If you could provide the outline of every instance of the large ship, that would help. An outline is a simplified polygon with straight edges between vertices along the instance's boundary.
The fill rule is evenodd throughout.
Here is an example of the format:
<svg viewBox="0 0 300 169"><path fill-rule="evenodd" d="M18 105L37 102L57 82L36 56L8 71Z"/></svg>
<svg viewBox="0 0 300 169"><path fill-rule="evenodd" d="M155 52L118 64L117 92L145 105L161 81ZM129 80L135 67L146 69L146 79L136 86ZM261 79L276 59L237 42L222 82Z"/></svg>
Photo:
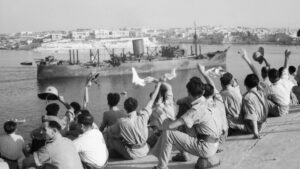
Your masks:
<svg viewBox="0 0 300 169"><path fill-rule="evenodd" d="M68 61L58 61L53 57L49 57L44 60L40 61L37 66L37 78L40 79L58 78L75 77L86 76L90 73L100 72L100 76L118 75L125 74L131 74L132 66L140 73L148 73L158 71L169 71L175 68L178 70L194 69L198 63L210 67L219 66L226 67L226 56L228 48L222 51L218 51L199 55L189 56L167 57L162 55L155 58L150 57L146 58L135 57L130 59L123 59L123 57L113 56L112 55L111 59L103 62L98 62L92 61L85 63L80 63L75 59L71 59ZM76 57L72 57L70 54L70 58L74 58Z"/></svg>
<svg viewBox="0 0 300 169"><path fill-rule="evenodd" d="M159 47L155 47L151 49L148 47L144 47L144 39L138 39L132 40L133 53L124 53L124 50L120 55L115 54L114 50L106 49L110 52L108 60L100 61L99 49L95 52L90 51L90 60L85 63L80 63L78 55L78 50L69 50L69 60L56 60L53 56L49 56L37 62L37 78L42 79L61 78L86 76L91 73L100 73L100 76L104 76L128 74L132 74L132 66L136 69L138 73L164 72L169 71L175 68L178 70L194 69L198 63L209 67L220 66L226 69L226 55L229 48L219 51L201 54L200 44L198 47L198 41L195 29L194 44L191 48L191 53L187 54L186 50L180 49L177 45L176 47L170 46L161 46L159 51Z"/></svg>

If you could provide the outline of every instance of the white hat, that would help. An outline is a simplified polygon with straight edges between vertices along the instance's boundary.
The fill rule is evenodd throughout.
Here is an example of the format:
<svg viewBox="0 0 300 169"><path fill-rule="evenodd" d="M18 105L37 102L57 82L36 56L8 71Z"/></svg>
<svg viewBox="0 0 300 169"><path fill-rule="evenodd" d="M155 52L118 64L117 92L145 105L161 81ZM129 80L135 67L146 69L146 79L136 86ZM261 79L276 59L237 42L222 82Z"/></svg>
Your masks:
<svg viewBox="0 0 300 169"><path fill-rule="evenodd" d="M39 98L43 100L58 100L59 96L58 98L58 91L55 87L51 86L48 86L44 92L39 94L38 95Z"/></svg>

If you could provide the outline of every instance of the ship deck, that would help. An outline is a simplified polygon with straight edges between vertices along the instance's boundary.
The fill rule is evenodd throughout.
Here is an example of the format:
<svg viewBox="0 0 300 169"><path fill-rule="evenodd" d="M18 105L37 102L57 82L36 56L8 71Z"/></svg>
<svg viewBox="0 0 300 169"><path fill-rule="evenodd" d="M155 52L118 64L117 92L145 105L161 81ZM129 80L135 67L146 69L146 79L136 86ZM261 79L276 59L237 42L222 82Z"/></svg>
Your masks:
<svg viewBox="0 0 300 169"><path fill-rule="evenodd" d="M287 168L292 169L296 169L300 168L300 109L299 105L294 107L291 107L290 114L283 117L269 118L267 126L262 133L262 138L258 140L251 139L253 135L245 135L228 137L227 141L222 147L223 151L217 154L221 160L221 165L214 168L219 169L260 169L283 169ZM146 169L151 168L157 164L157 160L154 156L150 155L143 158L135 160L128 160L110 159L106 168L113 169L138 169L142 168ZM198 157L192 156L191 160L187 162L170 162L168 167L171 169L193 169ZM172 156L176 154L179 151L173 150Z"/></svg>

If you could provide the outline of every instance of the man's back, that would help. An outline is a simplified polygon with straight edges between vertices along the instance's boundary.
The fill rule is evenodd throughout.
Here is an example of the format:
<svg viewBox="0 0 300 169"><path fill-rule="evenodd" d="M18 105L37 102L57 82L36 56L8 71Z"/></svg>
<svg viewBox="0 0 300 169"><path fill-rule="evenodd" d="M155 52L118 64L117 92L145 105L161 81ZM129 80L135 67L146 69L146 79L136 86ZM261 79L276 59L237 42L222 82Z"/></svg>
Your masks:
<svg viewBox="0 0 300 169"><path fill-rule="evenodd" d="M147 126L150 114L151 114L151 108L144 108L137 113L137 112L133 112L129 114L129 117L123 118L120 119L119 123L120 129L120 133L123 139L130 145L140 145L145 144L148 138L148 128Z"/></svg>
<svg viewBox="0 0 300 169"><path fill-rule="evenodd" d="M53 142L48 143L33 154L36 164L40 164L41 165L47 163L53 164L55 166L59 169L83 169L82 166L80 158L74 145L72 141L66 138L61 136L57 136Z"/></svg>
<svg viewBox="0 0 300 169"><path fill-rule="evenodd" d="M268 94L269 95L271 96L271 100L277 104L283 106L288 106L290 102L290 95L292 88L296 85L292 83L289 79L288 70L285 68L282 73L281 79L271 85L270 88L270 90Z"/></svg>
<svg viewBox="0 0 300 169"><path fill-rule="evenodd" d="M24 141L22 136L14 134L9 135L5 134L1 136L0 137L0 152L1 156L2 156L8 159L13 160L17 160L19 157L24 156L23 151L22 152L24 145Z"/></svg>
<svg viewBox="0 0 300 169"><path fill-rule="evenodd" d="M244 95L243 102L243 115L245 120L248 120L257 121L258 125L259 129L260 127L260 125L266 121L268 113L267 99L266 99L264 91L262 91L262 89L253 88Z"/></svg>
<svg viewBox="0 0 300 169"><path fill-rule="evenodd" d="M104 139L102 133L97 129L92 129L87 131L81 135L76 139L73 141L82 161L91 165L99 168L103 166L107 160L108 158L108 153Z"/></svg>
<svg viewBox="0 0 300 169"><path fill-rule="evenodd" d="M287 106L285 105L289 105L290 101L290 94L293 86L294 86L292 82L286 79L280 79L280 80L270 86L269 96L270 94L271 96L273 101L280 105Z"/></svg>
<svg viewBox="0 0 300 169"><path fill-rule="evenodd" d="M116 123L120 118L124 117L128 116L127 115L124 110L110 110L105 112L104 111L102 124L100 128L101 129L110 126Z"/></svg>
<svg viewBox="0 0 300 169"><path fill-rule="evenodd" d="M226 112L226 116L228 120L228 126L231 128L235 129L239 129L239 124L243 124L242 118L240 113L241 109L242 100L238 93L236 91L228 90L224 90L219 93L221 94L223 99Z"/></svg>

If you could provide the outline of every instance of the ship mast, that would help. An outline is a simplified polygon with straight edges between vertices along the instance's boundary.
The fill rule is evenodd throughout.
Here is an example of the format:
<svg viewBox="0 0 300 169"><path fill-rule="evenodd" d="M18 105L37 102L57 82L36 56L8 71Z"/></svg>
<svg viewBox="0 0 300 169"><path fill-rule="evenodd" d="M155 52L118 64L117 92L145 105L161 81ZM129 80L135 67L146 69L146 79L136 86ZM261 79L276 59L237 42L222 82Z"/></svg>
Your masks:
<svg viewBox="0 0 300 169"><path fill-rule="evenodd" d="M198 56L198 52L197 48L199 48L197 46L198 42L198 38L196 30L196 22L194 22L194 26L195 32L193 38L193 42L195 46L195 55Z"/></svg>

